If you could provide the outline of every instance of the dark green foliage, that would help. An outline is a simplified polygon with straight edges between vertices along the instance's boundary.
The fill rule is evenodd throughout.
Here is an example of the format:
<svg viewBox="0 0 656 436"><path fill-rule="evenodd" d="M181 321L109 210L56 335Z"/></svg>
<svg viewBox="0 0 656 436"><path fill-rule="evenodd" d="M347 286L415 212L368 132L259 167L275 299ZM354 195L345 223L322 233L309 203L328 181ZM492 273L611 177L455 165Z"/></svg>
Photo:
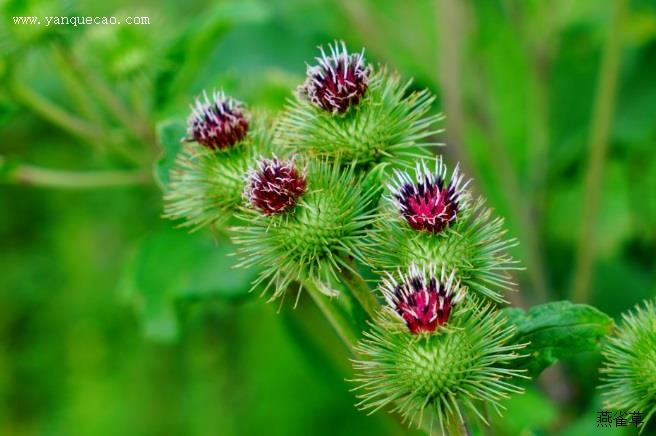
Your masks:
<svg viewBox="0 0 656 436"><path fill-rule="evenodd" d="M586 352L598 352L604 339L611 331L613 327L613 320L602 312L588 305L574 304L568 301L560 301L534 306L526 312L518 308L506 308L501 311L516 328L512 343L529 343L525 351L530 357L521 361L518 368L526 368L530 376L536 378L544 369L562 359L570 358Z"/></svg>

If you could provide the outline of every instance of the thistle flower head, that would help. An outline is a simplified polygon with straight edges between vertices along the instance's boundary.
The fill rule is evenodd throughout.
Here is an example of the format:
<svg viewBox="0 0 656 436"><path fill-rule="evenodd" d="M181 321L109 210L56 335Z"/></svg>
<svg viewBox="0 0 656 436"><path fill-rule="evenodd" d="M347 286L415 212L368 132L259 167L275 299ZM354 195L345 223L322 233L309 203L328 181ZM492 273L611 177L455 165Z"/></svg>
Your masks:
<svg viewBox="0 0 656 436"><path fill-rule="evenodd" d="M374 70L364 66L362 55L350 55L336 45L331 47L332 56L323 55L318 66L308 67L308 78L299 88L295 99L290 101L286 111L280 119L275 140L280 147L314 157L326 158L370 166L385 162L397 163L402 160L428 155L428 145L441 145L431 141L430 137L442 130L435 126L444 117L430 112L435 98L428 90L410 91L411 81L403 81L398 74L389 72L385 67Z"/></svg>
<svg viewBox="0 0 656 436"><path fill-rule="evenodd" d="M441 158L437 158L434 172L429 171L425 161L421 161L417 166L415 181L405 173L397 173L397 180L388 186L392 194L386 198L381 215L370 232L370 243L365 246L366 260L371 267L379 271L389 271L400 267L405 268L414 263L421 265L434 264L438 270L455 271L457 279L468 289L498 302L506 301L500 291L511 291L516 287L509 272L520 268L507 251L518 243L513 239L506 239L503 219L493 217L491 209L486 207L483 198L472 202L470 193L466 188L469 182L463 183L463 175L456 169L448 180L446 176L447 170Z"/></svg>
<svg viewBox="0 0 656 436"><path fill-rule="evenodd" d="M331 113L345 113L350 107L358 104L369 87L369 76L371 68L365 65L364 50L357 54L349 54L343 41L339 43L329 44L329 56L320 46L321 56L316 58L318 65L313 66L307 65L307 77L305 81L299 88L298 93L316 106Z"/></svg>
<svg viewBox="0 0 656 436"><path fill-rule="evenodd" d="M249 123L244 113L242 103L228 96L222 91L214 92L211 101L208 97L207 93L203 91L204 101L197 97L195 106L191 107L192 111L188 120L188 140L196 142L212 150L227 150L244 139L248 131Z"/></svg>
<svg viewBox="0 0 656 436"><path fill-rule="evenodd" d="M400 270L398 279L388 273L381 286L381 291L390 309L401 319L405 322L411 333L416 334L423 332L429 333L435 331L438 326L445 324L448 320L453 307L461 301L464 294L460 287L460 284L455 282L455 276L453 272L447 277L443 267L441 275L437 274L434 266L421 270L413 263L405 275Z"/></svg>
<svg viewBox="0 0 656 436"><path fill-rule="evenodd" d="M465 205L467 197L465 191L469 181L462 184L463 177L457 165L447 185L447 170L441 156L435 160L435 170L431 171L424 160L417 161L414 181L407 172L396 171L397 180L389 188L400 212L409 225L416 230L422 230L435 233L441 232L446 226L455 221L459 212Z"/></svg>
<svg viewBox="0 0 656 436"><path fill-rule="evenodd" d="M369 212L374 191L365 191L362 186L362 176L355 174L354 167L343 169L338 162L310 161L307 172L307 192L296 198L296 207L288 209L286 213L272 214L262 214L259 210L244 209L241 217L244 224L233 228L233 240L239 247L237 253L240 258L240 266L247 267L255 266L263 269L259 279L252 285L255 289L260 283L264 285L263 293L274 287L272 298L281 296L292 281L311 280L322 284L321 290L332 296L331 286L339 280L337 272L343 268L350 268L348 258L362 259L361 247L364 242L367 227L371 224L373 217Z"/></svg>
<svg viewBox="0 0 656 436"><path fill-rule="evenodd" d="M244 175L254 163L257 156L263 153L271 153L271 123L265 114L257 114L253 119L250 134L246 136L239 147L232 147L219 152L194 142L185 143L176 158L175 163L170 170L170 183L164 197L164 217L175 220L182 220L181 225L191 227L193 231L206 226L222 224L229 220L233 213L243 200L244 186Z"/></svg>
<svg viewBox="0 0 656 436"><path fill-rule="evenodd" d="M271 159L262 159L257 164L257 169L252 169L248 172L244 195L252 206L256 208L266 215L280 214L292 208L296 205L298 198L306 192L306 175L297 169L293 160L280 160L275 156Z"/></svg>
<svg viewBox="0 0 656 436"><path fill-rule="evenodd" d="M637 307L633 312L623 315L623 321L614 335L610 338L603 352L605 363L601 370L603 383L600 387L606 397L605 407L612 409L635 411L643 414L643 423L641 431L646 427L648 421L656 412L656 309L653 301L646 301L643 307Z"/></svg>
<svg viewBox="0 0 656 436"><path fill-rule="evenodd" d="M452 299L462 299L461 304L454 305L446 323L432 331L419 329L415 334L405 318L398 315L395 300L388 300L388 309L382 311L370 331L366 332L356 347L360 358L354 361L359 402L357 407L374 412L389 405L392 411L398 411L405 420L419 425L426 421L423 416L428 414L432 424L443 430L447 425L463 419L461 408L471 411L486 422L477 405L481 402L486 403L500 413L500 400L523 390L510 382L513 377L524 377L522 371L509 368L509 363L522 356L516 353L527 344L508 344L515 330L492 304L478 302L475 297L464 297L452 276L439 278L450 283ZM384 283L382 293L389 295Z"/></svg>

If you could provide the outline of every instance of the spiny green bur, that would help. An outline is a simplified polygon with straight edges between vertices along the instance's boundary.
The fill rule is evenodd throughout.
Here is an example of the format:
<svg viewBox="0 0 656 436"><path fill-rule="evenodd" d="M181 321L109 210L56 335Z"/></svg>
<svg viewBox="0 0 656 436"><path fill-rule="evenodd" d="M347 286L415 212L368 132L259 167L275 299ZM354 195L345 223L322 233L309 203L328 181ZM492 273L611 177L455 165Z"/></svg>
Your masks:
<svg viewBox="0 0 656 436"><path fill-rule="evenodd" d="M399 379L405 382L409 391L415 391L417 396L424 398L438 396L447 391L453 391L460 385L461 381L467 379L470 369L469 362L473 360L472 345L464 331L450 331L438 334L422 335L407 344L408 345L399 351L396 366L399 373Z"/></svg>
<svg viewBox="0 0 656 436"><path fill-rule="evenodd" d="M312 156L335 158L340 157L346 162L355 161L361 164L382 162L428 155L426 146L438 144L427 142L430 137L442 131L434 126L443 118L441 114L429 115L434 98L427 90L416 92L407 92L411 82L402 82L398 74L390 74L382 67L373 77L364 98L356 105L343 114L334 114L318 108L302 98L297 98L291 102L280 122L276 139L277 145Z"/></svg>

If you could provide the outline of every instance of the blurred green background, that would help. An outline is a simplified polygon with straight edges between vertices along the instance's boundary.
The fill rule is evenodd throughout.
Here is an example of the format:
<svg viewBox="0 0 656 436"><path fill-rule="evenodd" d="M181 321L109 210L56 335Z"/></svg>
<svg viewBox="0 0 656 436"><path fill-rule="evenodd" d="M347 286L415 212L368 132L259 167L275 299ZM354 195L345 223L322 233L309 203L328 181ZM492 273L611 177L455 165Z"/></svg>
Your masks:
<svg viewBox="0 0 656 436"><path fill-rule="evenodd" d="M171 1L1 0L0 5L0 435L189 435L404 434L393 419L356 412L348 385L349 367L341 345L311 304L268 304L244 292L253 273L230 271L229 247L223 236L204 233L190 235L161 220L161 193L151 169L159 157L158 136L179 135L190 101L204 89L223 88L251 106L277 111L304 76L304 65L317 54L316 45L344 38L353 51L365 46L369 61L386 63L438 95L435 109L446 113L443 153L452 164L458 160L521 243L515 253L528 269L517 276L522 289L513 302L524 305L567 298L590 303L615 316L656 291L656 1L422 0L402 2L390 0ZM595 391L599 355L583 355L545 374L533 390L509 403L508 418L494 421L497 434L599 434L595 412L602 409ZM150 26L42 26L13 24L12 16L149 16Z"/></svg>

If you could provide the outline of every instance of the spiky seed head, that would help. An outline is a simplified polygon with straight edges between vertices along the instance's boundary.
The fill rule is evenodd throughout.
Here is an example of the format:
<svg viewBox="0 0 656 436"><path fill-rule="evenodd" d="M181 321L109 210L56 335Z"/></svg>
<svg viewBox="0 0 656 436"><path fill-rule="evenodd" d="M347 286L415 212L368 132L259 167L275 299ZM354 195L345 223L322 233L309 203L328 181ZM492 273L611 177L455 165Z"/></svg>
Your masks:
<svg viewBox="0 0 656 436"><path fill-rule="evenodd" d="M423 332L434 332L437 327L446 323L454 306L460 302L464 294L455 278L454 271L447 277L444 267L441 274L437 274L434 266L421 270L413 263L405 274L399 269L397 278L387 272L387 277L382 281L381 291L388 305L400 319L404 321L411 333L416 334Z"/></svg>
<svg viewBox="0 0 656 436"><path fill-rule="evenodd" d="M605 361L601 371L603 383L600 387L605 397L605 408L642 413L644 423L641 427L641 432L646 427L649 420L656 412L656 310L654 301L645 301L644 307L637 306L633 311L623 315L623 322L609 340L603 351Z"/></svg>
<svg viewBox="0 0 656 436"><path fill-rule="evenodd" d="M244 113L242 103L227 95L222 91L214 91L211 101L204 90L202 99L197 97L195 105L191 107L192 111L188 119L188 141L194 141L212 150L225 150L242 141L248 132L249 123Z"/></svg>
<svg viewBox="0 0 656 436"><path fill-rule="evenodd" d="M525 377L522 370L511 369L509 363L522 356L517 353L527 344L509 344L515 330L491 303L481 303L472 295L464 295L451 275L441 274L436 280L451 290L452 301L458 298L459 304L452 305L452 310L445 322L433 329L417 329L416 334L406 318L399 315L397 300L391 297L389 285L384 283L382 287L387 303L373 324L356 346L359 357L354 364L359 402L357 407L374 412L389 405L411 424L426 422L423 415L428 415L431 425L443 430L448 425L462 419L461 408L467 409L486 421L478 409L478 403L486 403L500 413L502 407L499 401L514 393L519 393L523 390L511 382L514 377ZM435 270L430 267L423 278L431 277ZM408 275L423 274L414 267ZM421 305L429 312L430 306Z"/></svg>
<svg viewBox="0 0 656 436"><path fill-rule="evenodd" d="M296 168L294 160L281 160L274 156L272 159L261 159L257 164L257 169L249 169L244 194L251 205L266 215L274 215L288 211L296 205L298 198L306 192L306 174Z"/></svg>
<svg viewBox="0 0 656 436"><path fill-rule="evenodd" d="M465 190L470 181L462 183L463 177L457 165L450 179L447 184L447 169L441 156L435 160L435 170L430 170L424 159L417 162L414 181L408 172L396 171L397 179L389 186L400 213L411 227L417 230L435 233L441 232L445 227L455 221L459 212L465 205L467 198Z"/></svg>
<svg viewBox="0 0 656 436"><path fill-rule="evenodd" d="M324 51L323 47L319 47L322 56L315 58L319 65L307 66L307 78L297 91L300 97L306 98L316 106L330 113L345 113L349 108L358 104L368 89L371 68L365 64L364 55L364 48L361 53L349 54L344 41L329 44L329 55Z"/></svg>

